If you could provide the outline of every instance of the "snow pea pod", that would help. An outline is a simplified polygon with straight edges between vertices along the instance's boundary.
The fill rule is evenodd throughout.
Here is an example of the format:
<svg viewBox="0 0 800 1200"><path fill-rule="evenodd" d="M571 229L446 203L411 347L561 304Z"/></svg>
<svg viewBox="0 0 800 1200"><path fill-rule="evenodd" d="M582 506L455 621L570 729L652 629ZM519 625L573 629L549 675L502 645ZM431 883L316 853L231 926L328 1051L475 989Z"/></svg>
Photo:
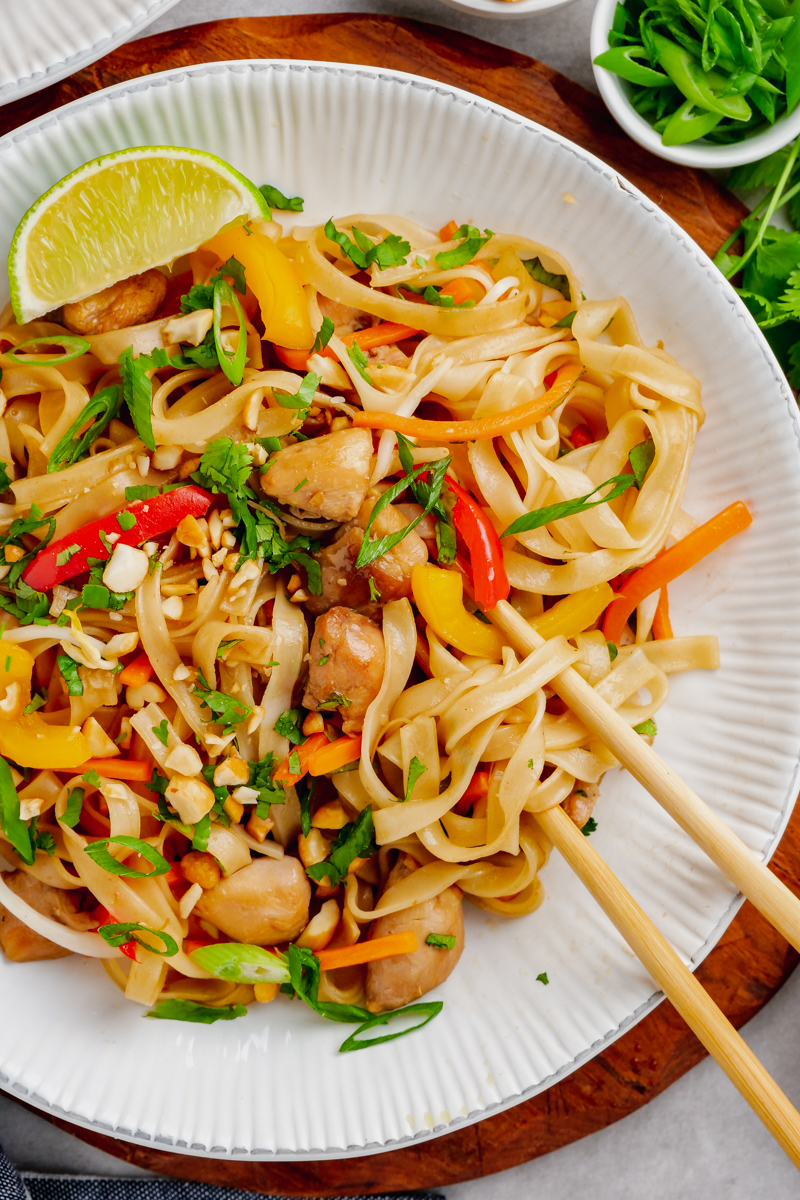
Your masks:
<svg viewBox="0 0 800 1200"><path fill-rule="evenodd" d="M669 119L662 133L662 141L665 146L681 145L703 137L716 127L723 118L720 114L703 110L698 111L691 101L687 100Z"/></svg>
<svg viewBox="0 0 800 1200"><path fill-rule="evenodd" d="M626 47L618 46L605 51L593 60L595 64L615 73L622 78L634 84L649 87L667 85L670 81L668 76L634 60L637 58L648 57L644 47L632 45Z"/></svg>
<svg viewBox="0 0 800 1200"><path fill-rule="evenodd" d="M722 91L728 80L715 72L704 73L689 51L659 34L653 32L652 36L659 63L675 85L691 104L707 112L738 121L748 121L751 115L751 109L744 97L739 95L718 96L716 91Z"/></svg>

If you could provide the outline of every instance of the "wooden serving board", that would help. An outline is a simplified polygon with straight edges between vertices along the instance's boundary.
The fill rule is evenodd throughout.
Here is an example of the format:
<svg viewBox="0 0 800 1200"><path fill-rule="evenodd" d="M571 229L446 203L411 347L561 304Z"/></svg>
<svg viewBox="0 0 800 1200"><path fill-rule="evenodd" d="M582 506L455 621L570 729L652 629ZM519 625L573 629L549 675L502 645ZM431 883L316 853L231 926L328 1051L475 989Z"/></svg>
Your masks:
<svg viewBox="0 0 800 1200"><path fill-rule="evenodd" d="M372 65L418 74L467 89L546 125L605 160L669 212L710 255L737 226L745 210L708 175L659 160L632 143L608 115L600 99L543 64L513 52L443 28L376 15L342 14L225 20L181 29L124 46L72 77L0 109L0 132L4 133L67 102L110 85L155 72L196 63L243 58L298 58ZM704 1057L705 1050L666 1000L637 1026L569 1078L531 1100L449 1135L388 1153L338 1161L279 1163L204 1159L131 1144L51 1118L53 1123L119 1158L169 1176L284 1196L337 1196L448 1185L497 1172L546 1153L611 1124L648 1102ZM735 1026L742 1026L769 1000L793 970L799 957L748 902L696 974ZM770 868L800 895L800 811L792 818Z"/></svg>

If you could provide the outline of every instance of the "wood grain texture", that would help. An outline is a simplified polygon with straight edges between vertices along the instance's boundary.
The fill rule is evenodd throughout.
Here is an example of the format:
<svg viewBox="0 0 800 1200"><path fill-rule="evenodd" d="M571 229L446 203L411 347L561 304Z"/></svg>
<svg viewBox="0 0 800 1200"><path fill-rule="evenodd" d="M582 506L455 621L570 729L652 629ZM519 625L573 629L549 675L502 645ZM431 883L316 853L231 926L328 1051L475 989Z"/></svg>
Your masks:
<svg viewBox="0 0 800 1200"><path fill-rule="evenodd" d="M613 121L598 98L534 59L434 26L365 13L228 20L180 29L123 46L94 65L42 91L0 109L0 134L110 84L189 64L241 58L295 58L363 64L406 71L466 89L539 122L576 142L621 173L672 215L710 255L737 226L745 209L705 174L663 162L634 145ZM55 1124L125 1161L174 1177L278 1195L331 1197L382 1191L444 1186L491 1174L542 1155L614 1123L659 1094L706 1055L703 1048L668 1001L663 1003L628 1033L564 1081L532 1099L444 1137L375 1156L335 1161L276 1163L201 1159L128 1143L48 1117ZM797 964L798 954L747 902L696 975L737 1029L750 1020L780 987ZM794 814L770 868L800 896L800 813Z"/></svg>

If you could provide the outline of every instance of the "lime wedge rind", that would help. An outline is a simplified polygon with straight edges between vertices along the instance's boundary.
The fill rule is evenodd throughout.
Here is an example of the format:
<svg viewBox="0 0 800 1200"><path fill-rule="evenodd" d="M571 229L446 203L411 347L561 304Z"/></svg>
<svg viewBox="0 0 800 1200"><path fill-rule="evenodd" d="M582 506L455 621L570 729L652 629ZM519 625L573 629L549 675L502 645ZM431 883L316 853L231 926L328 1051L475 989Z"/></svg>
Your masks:
<svg viewBox="0 0 800 1200"><path fill-rule="evenodd" d="M257 187L236 169L213 154L188 147L140 146L104 155L76 168L36 200L20 221L11 244L8 262L11 301L16 319L21 325L65 304L82 299L123 278L166 263L199 247L223 226L238 220L269 219L269 208Z"/></svg>

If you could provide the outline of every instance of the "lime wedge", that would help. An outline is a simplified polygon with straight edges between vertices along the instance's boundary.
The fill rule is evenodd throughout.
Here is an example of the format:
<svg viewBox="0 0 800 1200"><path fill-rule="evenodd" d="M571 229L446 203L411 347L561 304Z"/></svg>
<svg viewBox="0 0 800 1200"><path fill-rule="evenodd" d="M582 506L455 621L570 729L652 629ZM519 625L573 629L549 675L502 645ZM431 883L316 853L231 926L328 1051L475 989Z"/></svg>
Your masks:
<svg viewBox="0 0 800 1200"><path fill-rule="evenodd" d="M257 187L227 163L207 152L182 147L150 146L127 149L92 160L64 177L32 205L20 222L12 241L8 262L11 297L17 322L25 323L65 303L82 299L121 279L167 263L196 248L232 221L269 218L269 208Z"/></svg>

